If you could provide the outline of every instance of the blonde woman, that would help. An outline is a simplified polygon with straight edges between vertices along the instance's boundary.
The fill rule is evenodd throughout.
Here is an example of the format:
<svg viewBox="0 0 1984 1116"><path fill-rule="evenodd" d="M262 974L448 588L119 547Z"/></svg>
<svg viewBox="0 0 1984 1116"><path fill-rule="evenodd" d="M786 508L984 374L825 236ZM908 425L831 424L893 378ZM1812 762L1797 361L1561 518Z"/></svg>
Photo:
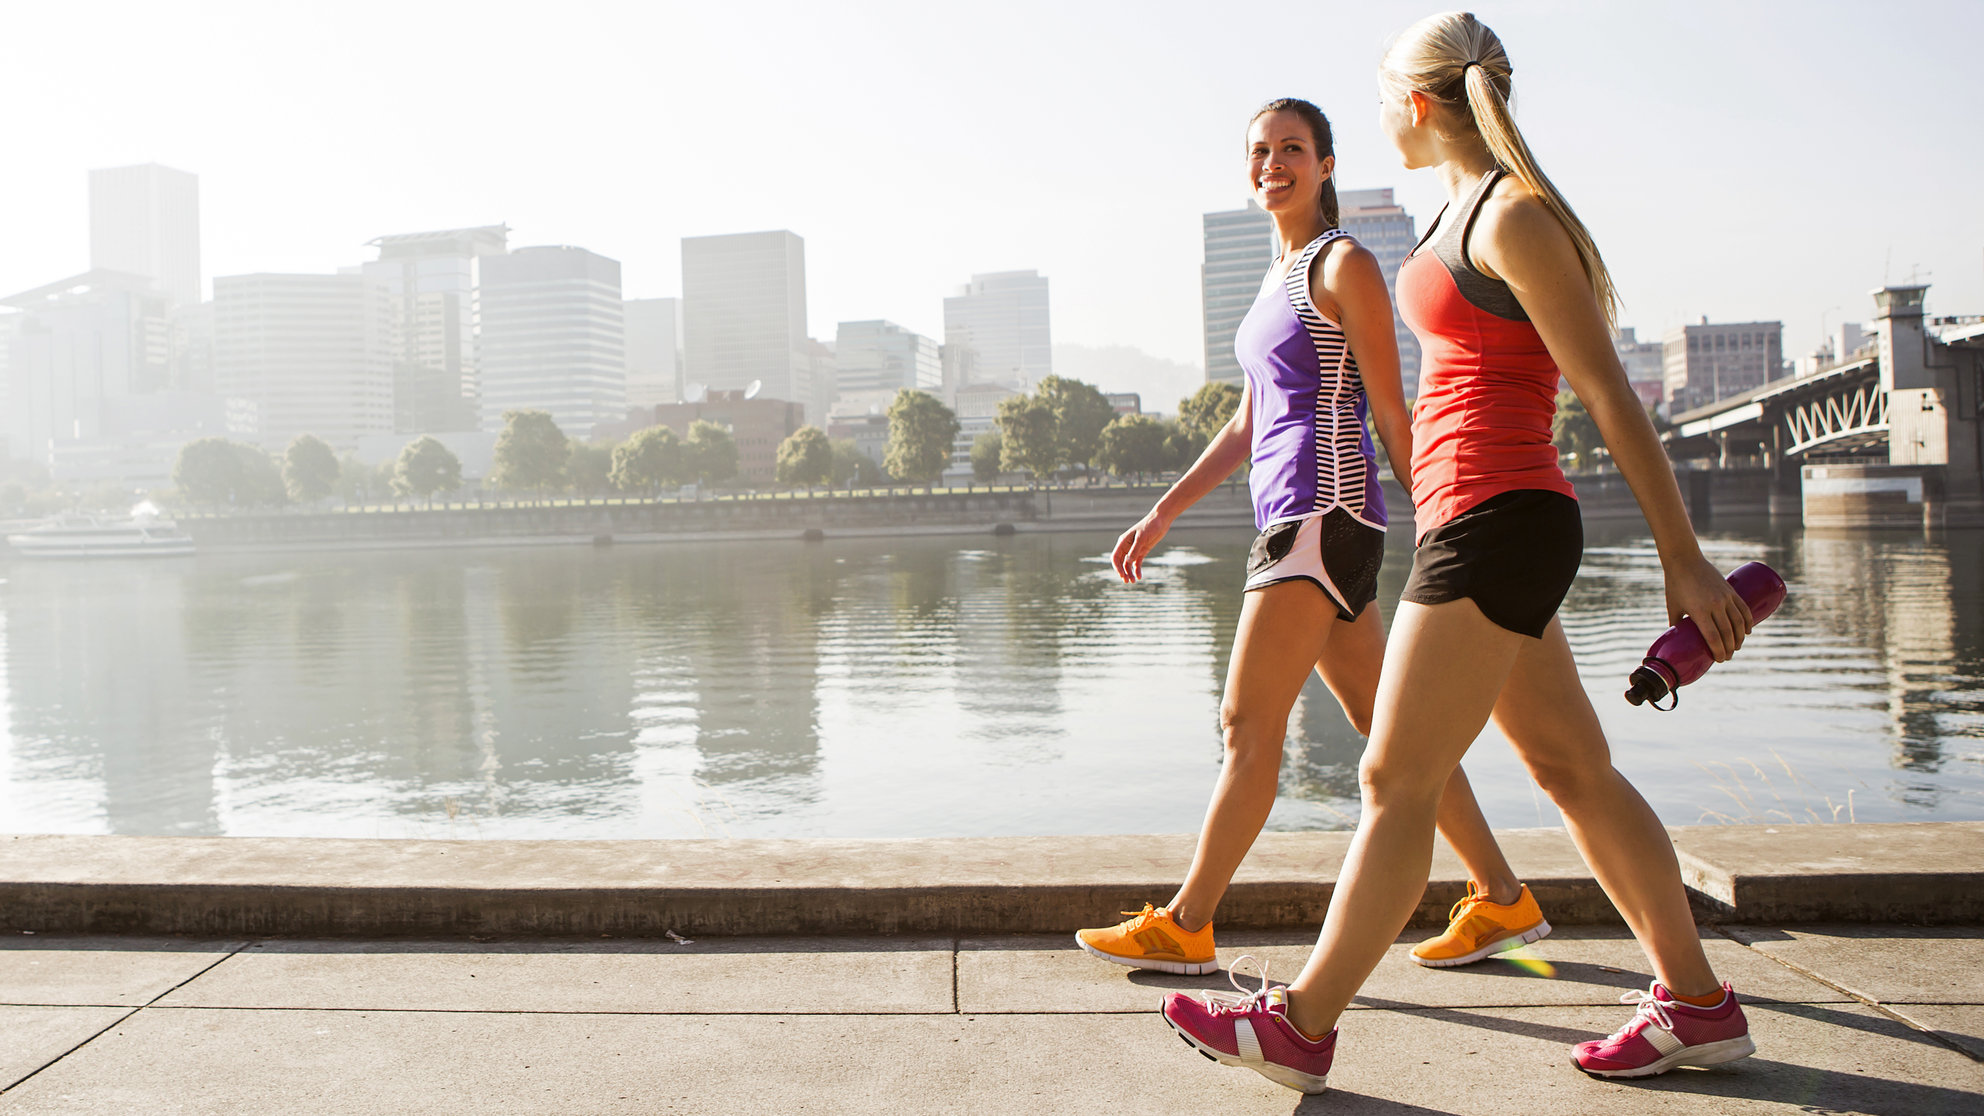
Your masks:
<svg viewBox="0 0 1984 1116"><path fill-rule="evenodd" d="M1549 438L1560 372L1597 422L1652 531L1663 569L1670 621L1693 618L1719 661L1739 648L1752 623L1748 608L1701 553L1665 455L1608 339L1614 288L1590 235L1537 165L1509 112L1512 67L1499 39L1469 13L1446 13L1405 30L1380 64L1381 124L1408 167L1434 170L1450 201L1397 276L1400 311L1423 345L1421 391L1414 407L1411 469L1418 547L1386 651L1362 773L1363 813L1312 958L1293 984L1243 997L1173 994L1163 1004L1165 1019L1202 1053L1309 1093L1322 1091L1334 1055L1338 1019L1413 912L1428 873L1441 791L1474 737L1491 717L1562 813L1572 839L1646 952L1657 978L1647 991L1628 994L1635 1015L1614 1035L1573 1047L1573 1064L1594 1076L1632 1077L1743 1058L1755 1050L1733 989L1715 977L1699 941L1670 840L1650 807L1615 768L1555 613L1576 572L1583 543L1578 507Z"/></svg>

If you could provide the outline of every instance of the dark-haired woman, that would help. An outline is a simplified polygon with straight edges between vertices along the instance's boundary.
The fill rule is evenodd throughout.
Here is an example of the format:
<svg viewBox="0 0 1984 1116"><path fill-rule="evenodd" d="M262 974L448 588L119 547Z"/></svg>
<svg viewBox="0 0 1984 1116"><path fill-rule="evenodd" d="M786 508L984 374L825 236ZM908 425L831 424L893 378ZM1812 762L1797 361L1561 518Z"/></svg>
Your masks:
<svg viewBox="0 0 1984 1116"><path fill-rule="evenodd" d="M1332 140L1328 119L1309 102L1283 98L1260 108L1248 128L1248 173L1254 198L1272 219L1281 250L1236 335L1235 351L1247 379L1239 409L1195 463L1113 549L1114 570L1126 583L1140 579L1142 563L1176 516L1229 476L1251 454L1250 484L1260 535L1253 546L1221 713L1226 757L1186 880L1169 903L1146 907L1118 925L1078 931L1079 947L1114 963L1178 973L1203 974L1218 968L1211 921L1218 903L1269 815L1276 793L1287 719L1311 669L1319 672L1360 734L1368 733L1386 638L1374 600L1387 520L1366 414L1378 429L1397 476L1406 477L1412 436L1404 407L1391 302L1376 258L1338 227ZM1548 934L1548 923L1503 857L1458 766L1452 768L1438 822L1473 880L1446 933L1415 947L1414 961L1441 967L1465 964Z"/></svg>
<svg viewBox="0 0 1984 1116"><path fill-rule="evenodd" d="M1573 1064L1594 1076L1632 1077L1743 1058L1755 1050L1733 989L1716 979L1699 941L1670 839L1647 803L1616 769L1555 614L1580 562L1583 536L1574 492L1559 470L1549 429L1560 372L1595 419L1650 526L1662 564L1670 622L1692 618L1720 661L1738 649L1752 623L1748 608L1701 553L1664 453L1614 354L1607 328L1614 300L1611 282L1588 232L1538 167L1510 116L1511 66L1500 40L1469 13L1443 13L1404 31L1381 64L1382 125L1410 168L1433 167L1451 201L1397 275L1401 312L1424 349L1411 470L1419 545L1389 642L1362 772L1363 812L1311 960L1293 984L1243 997L1167 996L1164 1017L1200 1051L1306 1092L1321 1092L1335 1052L1337 1020L1415 908L1429 864L1444 781L1491 716L1561 812L1573 840L1646 952L1657 978L1647 991L1627 994L1636 1014L1617 1033L1573 1047Z"/></svg>

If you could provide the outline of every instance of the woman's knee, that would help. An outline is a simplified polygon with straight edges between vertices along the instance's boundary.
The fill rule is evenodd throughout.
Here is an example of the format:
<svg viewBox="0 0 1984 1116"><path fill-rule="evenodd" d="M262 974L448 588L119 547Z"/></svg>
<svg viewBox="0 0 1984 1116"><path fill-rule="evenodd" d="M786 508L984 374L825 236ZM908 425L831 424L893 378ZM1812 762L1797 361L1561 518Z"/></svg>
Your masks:
<svg viewBox="0 0 1984 1116"><path fill-rule="evenodd" d="M1373 746L1366 749L1360 760L1359 777L1364 800L1373 805L1414 802L1436 808L1451 769L1441 770L1421 757L1403 754L1399 749Z"/></svg>
<svg viewBox="0 0 1984 1116"><path fill-rule="evenodd" d="M1278 766L1286 729L1286 717L1279 723L1268 723L1272 720L1240 705L1226 704L1221 708L1221 724L1223 741L1229 760L1262 758L1270 760Z"/></svg>

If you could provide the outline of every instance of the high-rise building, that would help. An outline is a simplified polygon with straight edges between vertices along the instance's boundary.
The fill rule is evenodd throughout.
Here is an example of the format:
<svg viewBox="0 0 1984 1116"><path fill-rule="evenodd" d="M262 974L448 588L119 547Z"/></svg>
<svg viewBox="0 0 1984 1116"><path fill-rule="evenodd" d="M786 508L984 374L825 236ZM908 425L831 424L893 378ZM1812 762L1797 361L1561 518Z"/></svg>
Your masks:
<svg viewBox="0 0 1984 1116"><path fill-rule="evenodd" d="M936 393L942 389L942 370L938 343L892 322L880 320L839 322L835 346L835 393L840 401L856 400L886 404L899 391L906 388Z"/></svg>
<svg viewBox="0 0 1984 1116"><path fill-rule="evenodd" d="M402 434L471 431L479 428L479 304L480 260L506 253L508 228L500 225L381 236L368 244L379 249L379 258L361 266L362 273L382 285L391 299L393 332L391 342L394 370L394 431Z"/></svg>
<svg viewBox="0 0 1984 1116"><path fill-rule="evenodd" d="M259 414L261 442L279 449L297 434L312 433L340 451L354 450L362 436L394 430L393 357L393 307L385 286L355 270L339 274L255 274L216 277L213 320L216 388L221 395L248 400Z"/></svg>
<svg viewBox="0 0 1984 1116"><path fill-rule="evenodd" d="M57 442L97 438L103 431L104 407L113 400L170 388L168 300L148 276L98 269L0 300L0 312L11 311L0 330L7 380L3 428L10 455L48 465Z"/></svg>
<svg viewBox="0 0 1984 1116"><path fill-rule="evenodd" d="M1233 352L1237 328L1259 294L1262 282L1275 256L1272 222L1266 212L1250 202L1246 209L1203 214L1204 260L1201 272L1206 380L1241 383L1242 371Z"/></svg>
<svg viewBox="0 0 1984 1116"><path fill-rule="evenodd" d="M760 397L809 404L814 396L810 375L814 361L806 329L807 312L803 239L788 230L684 238L682 242L683 320L685 376L693 396L697 388L716 392L749 390L755 382Z"/></svg>
<svg viewBox="0 0 1984 1116"><path fill-rule="evenodd" d="M1670 417L1754 389L1784 374L1781 352L1782 322L1709 323L1704 316L1699 323L1670 329L1662 340L1666 395Z"/></svg>
<svg viewBox="0 0 1984 1116"><path fill-rule="evenodd" d="M197 176L155 164L92 170L89 175L91 267L145 276L154 282L155 288L178 305L195 305L202 301L198 184Z"/></svg>
<svg viewBox="0 0 1984 1116"><path fill-rule="evenodd" d="M1396 278L1400 267L1417 242L1416 221L1395 201L1393 188L1343 191L1339 193L1340 225L1376 256L1395 309L1397 305ZM1420 351L1416 337L1394 310L1396 338L1405 397L1409 400L1416 397L1420 363Z"/></svg>
<svg viewBox="0 0 1984 1116"><path fill-rule="evenodd" d="M627 364L620 262L576 246L528 247L481 259L481 348L482 424L486 430L501 430L505 411L520 409L546 410L569 438L587 439L596 424L618 422L625 418Z"/></svg>
<svg viewBox="0 0 1984 1116"><path fill-rule="evenodd" d="M943 383L946 394L951 396L962 386L977 383L998 384L1024 392L1052 373L1049 280L1033 270L975 274L959 293L944 300L945 329Z"/></svg>
<svg viewBox="0 0 1984 1116"><path fill-rule="evenodd" d="M627 299L624 304L627 374L627 406L632 410L683 400L682 305L679 298Z"/></svg>

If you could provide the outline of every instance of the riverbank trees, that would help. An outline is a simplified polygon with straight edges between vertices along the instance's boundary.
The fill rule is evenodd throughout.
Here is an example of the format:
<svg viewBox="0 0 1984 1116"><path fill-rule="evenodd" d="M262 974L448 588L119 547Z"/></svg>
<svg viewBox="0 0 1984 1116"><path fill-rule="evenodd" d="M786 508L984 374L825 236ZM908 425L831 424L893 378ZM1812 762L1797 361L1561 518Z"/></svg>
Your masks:
<svg viewBox="0 0 1984 1116"><path fill-rule="evenodd" d="M929 393L905 388L898 392L888 411L889 435L883 467L894 478L918 484L933 484L949 465L952 449L960 427L955 413Z"/></svg>

